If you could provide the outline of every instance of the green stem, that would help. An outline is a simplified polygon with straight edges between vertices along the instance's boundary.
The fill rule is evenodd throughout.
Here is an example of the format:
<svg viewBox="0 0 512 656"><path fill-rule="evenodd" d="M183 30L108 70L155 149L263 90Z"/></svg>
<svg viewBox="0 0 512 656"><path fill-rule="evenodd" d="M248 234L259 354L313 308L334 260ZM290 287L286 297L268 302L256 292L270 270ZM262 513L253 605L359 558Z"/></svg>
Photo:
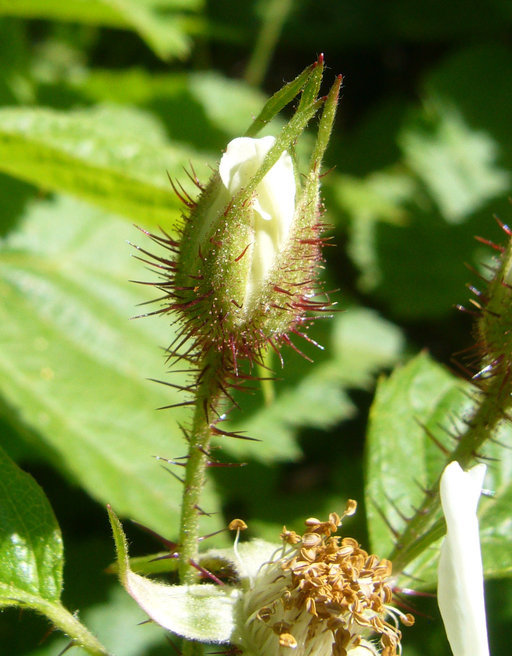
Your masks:
<svg viewBox="0 0 512 656"><path fill-rule="evenodd" d="M467 430L459 439L457 447L449 454L446 464L454 460L458 461L463 468L468 466L480 449L484 442L493 436L499 424L503 419L503 408L510 403L510 387L506 384L507 373L490 378L488 388L482 394L481 400L473 416L467 423ZM396 545L390 557L393 564L393 573L398 574L431 544L444 535L445 529L444 522L438 516L440 504L439 493L440 476L432 488L426 492L424 500L408 523L402 534L397 537Z"/></svg>
<svg viewBox="0 0 512 656"><path fill-rule="evenodd" d="M275 398L274 380L271 376L272 371L273 353L269 347L263 351L263 360L261 364L257 364L258 373L261 378L260 384L265 406L269 406L274 402Z"/></svg>
<svg viewBox="0 0 512 656"><path fill-rule="evenodd" d="M248 83L254 86L259 86L262 82L265 76L268 66L281 32L282 28L291 8L292 0L270 0L267 8L266 8L262 26L245 73L245 78Z"/></svg>
<svg viewBox="0 0 512 656"><path fill-rule="evenodd" d="M199 521L201 512L200 507L200 497L204 483L210 445L211 423L217 416L217 410L222 394L219 372L223 370L223 355L210 352L204 357L197 383L195 408L192 426L189 436L189 446L187 462L185 470L184 489L182 502L179 541L180 551L178 569L181 584L193 584L198 582L199 573L192 563L198 561ZM203 652L203 645L197 642L184 640L182 645L181 656L201 656Z"/></svg>
<svg viewBox="0 0 512 656"><path fill-rule="evenodd" d="M22 605L26 605L46 616L53 624L57 628L67 635L73 644L80 647L92 656L108 656L109 652L105 649L93 634L72 614L58 602L52 602L28 593L19 593L15 596Z"/></svg>
<svg viewBox="0 0 512 656"><path fill-rule="evenodd" d="M181 584L188 584L197 583L199 576L197 569L190 562L197 561L198 551L200 504L200 498L205 479L205 473L210 445L211 430L210 423L217 417L216 412L221 396L221 384L219 380L219 372L223 366L223 356L218 353L210 353L205 356L200 372L197 387L195 409L192 425L189 437L189 447L185 475L181 514L179 542L180 544L179 573Z"/></svg>

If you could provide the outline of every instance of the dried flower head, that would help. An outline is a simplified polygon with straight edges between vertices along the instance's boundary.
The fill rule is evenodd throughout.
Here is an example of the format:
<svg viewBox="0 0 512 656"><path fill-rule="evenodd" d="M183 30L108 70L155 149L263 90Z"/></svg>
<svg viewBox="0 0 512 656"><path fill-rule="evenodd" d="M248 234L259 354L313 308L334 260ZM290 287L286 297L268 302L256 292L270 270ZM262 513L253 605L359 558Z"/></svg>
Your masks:
<svg viewBox="0 0 512 656"><path fill-rule="evenodd" d="M280 545L254 540L235 544L232 549L213 549L200 556L199 564L205 573L208 568L212 574L230 571L229 582L212 584L169 586L141 577L130 570L126 545L119 522L111 512L111 520L117 542L120 577L127 590L152 619L171 631L188 639L207 642L230 643L244 654L255 656L284 656L292 649L295 656L395 656L401 653L401 634L398 624L410 625L415 621L411 615L403 613L392 606L391 562L364 551L353 538L334 536L344 517L354 513L356 503L350 500L342 516L332 512L326 521L309 518L302 536L283 528Z"/></svg>
<svg viewBox="0 0 512 656"><path fill-rule="evenodd" d="M389 582L392 568L389 561L367 553L353 538L333 536L341 524L341 517L332 512L327 521L322 522L313 518L306 521L307 531L299 537L284 530L281 537L288 548L278 557L263 566L252 588L243 598L245 622L243 643L252 653L280 654L279 647L293 648L297 654L331 654L335 656L344 656L361 646L361 653L377 653L372 646L362 640L375 632L380 638L381 653L386 656L394 656L400 653L400 634L397 618L407 625L413 624L413 618L391 607L392 590ZM346 515L354 512L354 502L349 502Z"/></svg>

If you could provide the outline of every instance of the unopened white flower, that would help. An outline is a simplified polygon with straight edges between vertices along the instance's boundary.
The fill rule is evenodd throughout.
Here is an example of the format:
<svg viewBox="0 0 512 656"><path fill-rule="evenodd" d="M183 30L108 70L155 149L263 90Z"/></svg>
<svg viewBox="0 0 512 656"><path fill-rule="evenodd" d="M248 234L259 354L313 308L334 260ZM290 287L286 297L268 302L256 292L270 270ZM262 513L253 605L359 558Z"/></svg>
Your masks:
<svg viewBox="0 0 512 656"><path fill-rule="evenodd" d="M252 296L266 280L269 272L276 262L277 257L287 242L294 219L296 187L293 163L289 154L285 150L256 188L252 200L252 239L245 257L250 258L251 262L246 283L246 296L243 305L248 305ZM275 137L267 136L259 139L246 137L236 138L229 143L219 165L220 178L228 194L226 198L231 198L248 185L262 164L267 154L275 143Z"/></svg>
<svg viewBox="0 0 512 656"><path fill-rule="evenodd" d="M174 190L184 205L179 230L148 236L167 252L155 254L139 249L157 275L156 288L162 293L157 300L161 307L154 314L170 315L177 327L169 354L196 363L201 371L204 358L216 354L219 381L224 395L237 379L246 379L248 373L241 365L245 360L249 369L260 363L268 346L278 353L285 344L297 350L293 336L312 341L307 334L312 321L334 305L328 295L323 293L319 274L323 266L322 250L330 238L324 237L323 206L321 195L322 161L333 126L342 79L339 75L325 97L314 99L324 70L321 58L281 92L271 98L246 133L253 135L232 139L208 183L203 185L192 170L189 176L200 192L196 197L178 183L173 183ZM320 112L317 135L308 166L299 171L291 152L316 112ZM277 136L254 137L293 95L305 92L294 115Z"/></svg>
<svg viewBox="0 0 512 656"><path fill-rule="evenodd" d="M438 602L449 642L454 656L489 656L484 599L483 576L478 521L476 513L486 468L483 464L477 465L465 473L457 462L451 462L445 469L441 478L440 489L442 506L446 520L447 532L441 548L438 572Z"/></svg>

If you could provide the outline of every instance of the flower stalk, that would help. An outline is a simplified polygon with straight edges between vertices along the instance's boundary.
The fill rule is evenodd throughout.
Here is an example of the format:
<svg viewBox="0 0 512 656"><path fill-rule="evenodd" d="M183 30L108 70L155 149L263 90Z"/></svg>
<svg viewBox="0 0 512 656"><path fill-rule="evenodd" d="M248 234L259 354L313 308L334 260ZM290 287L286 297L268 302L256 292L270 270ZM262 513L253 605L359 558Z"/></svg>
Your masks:
<svg viewBox="0 0 512 656"><path fill-rule="evenodd" d="M222 392L216 373L222 366L222 355L217 353L209 353L202 369L203 374L197 388L196 402L192 426L189 436L189 448L184 481L184 490L182 500L179 539L179 575L182 583L191 584L197 581L200 572L191 564L198 561L198 549L200 504L200 498L205 478L205 474L210 446L211 428L209 421L210 413L216 411Z"/></svg>
<svg viewBox="0 0 512 656"><path fill-rule="evenodd" d="M185 360L197 372L193 381L186 389L193 397L183 405L194 405L194 414L190 426L183 431L188 443L179 536L179 573L182 584L193 584L200 578L197 569L201 490L204 484L212 435L230 436L219 427L227 405L234 403L230 390L240 388L247 379L258 379L258 372L267 362L266 350L269 346L278 352L283 344L291 344L289 332L304 338L313 316L329 309L329 299L317 299L317 275L322 247L319 186L321 162L332 128L342 77L337 78L327 97L318 97L323 71L323 56L319 60L273 96L244 136L233 140L228 146L215 173L206 187L195 181L201 192L197 200L177 191L187 207L180 236L150 235L151 239L171 254L162 256L142 251L159 275L156 287L164 293L162 307L154 313L177 315L180 328L176 340L168 349L171 358ZM303 185L290 152L311 119L322 108L317 139ZM299 93L301 97L297 110L277 137L256 138L257 132Z"/></svg>

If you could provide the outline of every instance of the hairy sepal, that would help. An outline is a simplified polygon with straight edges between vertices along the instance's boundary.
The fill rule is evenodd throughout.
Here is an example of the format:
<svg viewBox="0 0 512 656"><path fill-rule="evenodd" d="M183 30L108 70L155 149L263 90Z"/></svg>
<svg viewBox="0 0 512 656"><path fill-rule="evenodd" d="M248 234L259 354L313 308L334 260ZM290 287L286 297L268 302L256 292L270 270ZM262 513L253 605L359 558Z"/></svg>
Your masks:
<svg viewBox="0 0 512 656"><path fill-rule="evenodd" d="M151 580L134 573L130 567L126 538L119 520L111 508L107 508L116 546L119 579L129 594L148 615L154 621L168 630L189 640L219 643L229 642L234 629L234 609L240 594L238 590L229 586L221 586L210 584L176 585L172 586Z"/></svg>

